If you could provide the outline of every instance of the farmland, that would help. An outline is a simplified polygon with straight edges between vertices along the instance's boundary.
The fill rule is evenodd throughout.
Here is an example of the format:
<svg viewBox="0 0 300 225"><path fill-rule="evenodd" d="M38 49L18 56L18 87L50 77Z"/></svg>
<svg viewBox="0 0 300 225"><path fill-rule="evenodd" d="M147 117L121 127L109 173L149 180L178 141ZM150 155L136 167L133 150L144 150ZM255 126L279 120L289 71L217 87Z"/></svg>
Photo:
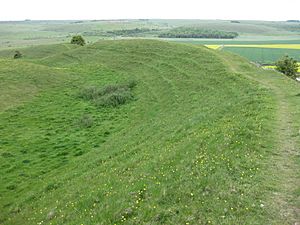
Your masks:
<svg viewBox="0 0 300 225"><path fill-rule="evenodd" d="M132 38L161 39L168 41L173 41L182 43L214 46L215 50L218 45L226 47L224 49L247 58L252 61L263 63L272 63L285 54L287 54L299 60L300 44L300 32L297 28L297 23L294 25L288 22L244 21L201 20L156 20L123 20L99 21L95 20L87 21L31 21L9 22L0 22L0 49L8 49L15 50L20 47L42 44L48 44L65 42L69 39L71 35L80 34L84 36L88 43L92 43L100 39L128 39ZM235 39L219 39L227 36ZM30 32L33 28L35 32ZM219 37L217 39L211 38L213 37ZM171 38L176 36L178 38ZM211 36L210 38L203 38Z"/></svg>
<svg viewBox="0 0 300 225"><path fill-rule="evenodd" d="M300 44L270 44L266 45L266 44L257 45L253 45L249 44L250 45L226 45L226 47L239 47L256 48L261 48L278 49L298 49L299 51L300 47Z"/></svg>
<svg viewBox="0 0 300 225"><path fill-rule="evenodd" d="M256 62L262 64L272 64L284 56L287 55L299 61L300 61L300 44L268 44L270 45L262 44L255 44L257 45L249 44L238 44L240 45L234 44L227 44L223 45L205 45L206 47L217 50L222 50L229 51L244 57L252 61L252 62Z"/></svg>
<svg viewBox="0 0 300 225"><path fill-rule="evenodd" d="M299 83L273 70L265 70L247 61L272 62L285 53L299 59L299 32L287 22L241 21L159 20L115 20L109 21L31 21L0 22L0 225L63 224L217 224L294 224L299 221L299 154L300 94ZM159 34L182 26L238 32L239 36L233 40L174 38L158 38ZM73 34L82 34L87 42L86 46L68 44ZM21 58L13 59L16 49L23 53Z"/></svg>
<svg viewBox="0 0 300 225"><path fill-rule="evenodd" d="M291 49L271 48L267 48L247 47L230 47L224 46L223 50L232 52L233 53L240 55L254 62L258 62L264 64L271 64L273 63L285 55L289 55L291 57L295 58L295 59L300 61L300 50L295 49Z"/></svg>
<svg viewBox="0 0 300 225"><path fill-rule="evenodd" d="M232 23L231 21L213 20L106 20L76 20L72 21L30 21L8 22L0 22L0 49L28 46L32 45L56 43L65 42L69 39L71 35L80 34L84 36L88 42L94 42L100 39L122 38L122 32L135 32L139 30L144 31L134 35L130 35L131 37L138 36L145 38L157 38L161 33L165 33L183 27L192 28L202 30L213 30L229 32L236 32L240 35L236 39L232 40L199 39L181 40L177 38L175 41L180 41L198 44L222 44L226 43L237 44L261 44L282 43L299 44L300 36L300 32L294 30L290 23L284 22L277 22L277 23L262 21L238 21L241 23Z"/></svg>
<svg viewBox="0 0 300 225"><path fill-rule="evenodd" d="M223 47L234 47L243 48L241 47L250 48L259 48L276 49L300 49L300 44L267 44L269 45L263 44L255 44L257 45L251 44L231 44L213 45L207 44L209 45L204 45L209 48L216 49Z"/></svg>

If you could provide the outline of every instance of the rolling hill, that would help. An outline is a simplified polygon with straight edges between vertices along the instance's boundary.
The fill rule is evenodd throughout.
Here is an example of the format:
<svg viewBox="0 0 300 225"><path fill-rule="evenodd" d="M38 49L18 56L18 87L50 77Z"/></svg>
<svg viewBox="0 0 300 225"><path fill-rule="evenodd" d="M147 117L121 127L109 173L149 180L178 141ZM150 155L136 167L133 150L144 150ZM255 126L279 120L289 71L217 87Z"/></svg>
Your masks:
<svg viewBox="0 0 300 225"><path fill-rule="evenodd" d="M273 71L265 71L230 53L213 51L204 47L150 40L121 40L117 41L100 41L84 47L76 47L66 44L38 46L22 50L24 57L13 61L11 51L0 51L0 124L1 130L0 169L0 224L288 224L297 221L299 190L299 158L295 152L299 145L300 99L299 84ZM107 95L116 97L120 104L115 106L96 103ZM93 100L81 97L87 90L91 91ZM118 100L130 91L130 100L122 102ZM136 85L129 90L126 85L132 82Z"/></svg>

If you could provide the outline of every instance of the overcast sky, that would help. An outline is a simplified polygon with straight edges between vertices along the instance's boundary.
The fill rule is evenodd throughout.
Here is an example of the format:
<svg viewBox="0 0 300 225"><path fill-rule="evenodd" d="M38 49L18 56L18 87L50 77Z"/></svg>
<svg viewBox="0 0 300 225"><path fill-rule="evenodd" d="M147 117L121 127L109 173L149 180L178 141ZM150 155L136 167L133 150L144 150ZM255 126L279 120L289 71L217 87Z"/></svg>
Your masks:
<svg viewBox="0 0 300 225"><path fill-rule="evenodd" d="M300 20L300 0L0 0L0 20L22 20L26 19L39 20L82 19L130 19L143 18L148 19L152 18L171 19L224 19L257 20L282 20L295 19Z"/></svg>

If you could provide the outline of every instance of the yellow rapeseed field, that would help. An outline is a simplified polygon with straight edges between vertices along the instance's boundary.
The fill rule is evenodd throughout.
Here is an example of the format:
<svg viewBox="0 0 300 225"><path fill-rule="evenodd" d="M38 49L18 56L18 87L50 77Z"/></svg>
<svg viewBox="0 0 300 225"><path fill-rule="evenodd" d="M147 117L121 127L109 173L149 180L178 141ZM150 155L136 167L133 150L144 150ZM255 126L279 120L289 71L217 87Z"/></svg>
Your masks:
<svg viewBox="0 0 300 225"><path fill-rule="evenodd" d="M267 66L263 66L263 68L268 69L274 69L277 67L274 65L265 65ZM300 72L300 63L298 63L299 67L298 68L298 72Z"/></svg>
<svg viewBox="0 0 300 225"><path fill-rule="evenodd" d="M215 50L220 48L222 46L220 45L205 45L206 47L211 49L215 49Z"/></svg>

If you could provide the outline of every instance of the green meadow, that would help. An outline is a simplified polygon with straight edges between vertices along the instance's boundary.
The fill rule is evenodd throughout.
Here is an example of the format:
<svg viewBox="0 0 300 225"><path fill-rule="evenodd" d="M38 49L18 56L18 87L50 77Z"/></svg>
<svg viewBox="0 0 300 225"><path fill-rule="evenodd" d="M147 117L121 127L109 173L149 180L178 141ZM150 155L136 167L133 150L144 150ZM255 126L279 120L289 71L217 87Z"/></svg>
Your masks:
<svg viewBox="0 0 300 225"><path fill-rule="evenodd" d="M284 49L237 47L230 47L225 44L243 45L300 44L300 32L298 23L283 22L211 20L177 20L141 19L137 20L97 20L0 22L0 224L7 225L57 224L86 225L126 224L130 225L151 224L254 224L295 225L299 222L300 196L299 156L300 140L300 84L275 71L265 70L252 63L271 64L286 54L300 61L299 49ZM177 38L159 38L175 30L194 31L211 31L223 33L236 32L238 37L231 39ZM69 43L73 35L82 35L87 43L86 47ZM202 45L226 45L220 50L209 49ZM22 58L13 59L16 50L22 53Z"/></svg>
<svg viewBox="0 0 300 225"><path fill-rule="evenodd" d="M299 147L300 97L299 84L277 72L261 70L244 59L226 52L216 51L199 46L162 41L132 39L134 40L101 41L82 47L66 44L37 46L22 49L23 58L12 60L13 50L0 51L0 109L1 139L0 160L0 224L10 224L290 224L297 221L297 208L299 204L299 158L295 152Z"/></svg>

